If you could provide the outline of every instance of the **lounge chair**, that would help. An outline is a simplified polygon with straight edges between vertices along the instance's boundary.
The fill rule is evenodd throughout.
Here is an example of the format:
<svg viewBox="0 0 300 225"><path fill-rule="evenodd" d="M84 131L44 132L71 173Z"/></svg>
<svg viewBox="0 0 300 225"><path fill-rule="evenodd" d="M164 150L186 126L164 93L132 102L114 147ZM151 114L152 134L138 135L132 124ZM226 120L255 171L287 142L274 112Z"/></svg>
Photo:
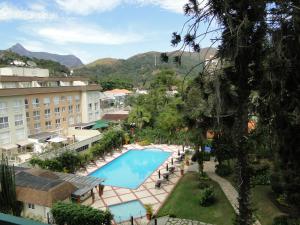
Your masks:
<svg viewBox="0 0 300 225"><path fill-rule="evenodd" d="M160 188L162 184L162 180L160 179L158 180L157 180L155 184L155 188L159 189Z"/></svg>
<svg viewBox="0 0 300 225"><path fill-rule="evenodd" d="M169 177L170 173L168 172L162 174L164 182L165 181L169 181Z"/></svg>
<svg viewBox="0 0 300 225"><path fill-rule="evenodd" d="M170 166L169 169L170 174L173 174L175 171L175 166Z"/></svg>

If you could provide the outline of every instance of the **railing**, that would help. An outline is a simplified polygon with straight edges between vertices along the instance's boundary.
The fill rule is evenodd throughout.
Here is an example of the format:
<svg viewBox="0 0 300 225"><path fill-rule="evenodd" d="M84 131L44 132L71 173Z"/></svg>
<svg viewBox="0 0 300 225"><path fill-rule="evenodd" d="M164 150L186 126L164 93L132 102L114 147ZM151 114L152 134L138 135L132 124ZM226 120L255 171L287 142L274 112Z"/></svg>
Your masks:
<svg viewBox="0 0 300 225"><path fill-rule="evenodd" d="M90 145L94 142L95 142L99 141L102 137L102 134L95 136L75 143L68 145L59 149L52 149L46 152L38 154L36 156L41 159L50 159L55 157L65 152L70 151L77 151L75 150L86 145L92 146Z"/></svg>

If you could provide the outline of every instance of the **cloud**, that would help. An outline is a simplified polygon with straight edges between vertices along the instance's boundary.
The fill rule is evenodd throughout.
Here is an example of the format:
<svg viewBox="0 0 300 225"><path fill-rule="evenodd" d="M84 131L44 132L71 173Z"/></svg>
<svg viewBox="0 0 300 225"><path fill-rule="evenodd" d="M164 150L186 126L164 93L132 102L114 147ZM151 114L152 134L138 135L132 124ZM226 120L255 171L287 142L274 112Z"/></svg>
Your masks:
<svg viewBox="0 0 300 225"><path fill-rule="evenodd" d="M65 44L71 43L84 44L91 44L112 45L118 45L132 43L141 41L144 37L139 34L128 32L114 32L106 30L98 26L91 26L83 25L75 23L67 23L65 24L61 24L57 26L51 25L53 26L46 26L35 28L36 33L40 36L56 43Z"/></svg>
<svg viewBox="0 0 300 225"><path fill-rule="evenodd" d="M3 3L0 3L0 21L17 20L51 20L57 18L56 14L48 12L43 8L42 9L40 5L38 9L38 5L32 5L32 7L26 9L24 8L19 8L5 2L1 2Z"/></svg>
<svg viewBox="0 0 300 225"><path fill-rule="evenodd" d="M102 12L109 11L113 9L123 2L121 1L123 0L55 0L57 4L58 4L60 8L70 13L73 13L82 15L86 15L90 14L94 12Z"/></svg>
<svg viewBox="0 0 300 225"><path fill-rule="evenodd" d="M134 0L143 5L155 5L167 10L170 11L177 13L183 13L183 6L189 1L187 0Z"/></svg>
<svg viewBox="0 0 300 225"><path fill-rule="evenodd" d="M63 10L70 13L78 14L83 15L87 15L96 12L102 12L109 11L113 9L122 4L133 4L142 6L149 5L154 5L173 12L179 13L183 13L183 8L184 4L188 2L188 0L55 0L59 7Z"/></svg>

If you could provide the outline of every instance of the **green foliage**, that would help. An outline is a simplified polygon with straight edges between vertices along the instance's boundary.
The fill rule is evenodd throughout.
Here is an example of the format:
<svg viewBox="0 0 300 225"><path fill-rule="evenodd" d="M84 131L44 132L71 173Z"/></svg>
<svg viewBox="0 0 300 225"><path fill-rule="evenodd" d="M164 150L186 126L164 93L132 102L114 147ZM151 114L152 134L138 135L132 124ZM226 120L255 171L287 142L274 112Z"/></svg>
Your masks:
<svg viewBox="0 0 300 225"><path fill-rule="evenodd" d="M9 166L8 164L8 160L4 158L3 154L2 157L0 164L0 212L8 214L12 214L16 216L20 216L22 209L22 203L18 201L17 200L16 192L15 175L14 167Z"/></svg>
<svg viewBox="0 0 300 225"><path fill-rule="evenodd" d="M199 198L200 205L205 207L209 206L214 203L215 199L214 192L214 190L212 186L207 187L209 188L205 188L201 190Z"/></svg>
<svg viewBox="0 0 300 225"><path fill-rule="evenodd" d="M70 73L69 69L65 66L60 64L60 63L49 60L38 59L34 58L30 58L25 56L21 56L16 53L9 51L3 51L0 55L0 66L8 66L14 60L18 60L22 61L26 63L28 61L34 61L39 68L42 68L50 70L49 71L50 76L63 76Z"/></svg>
<svg viewBox="0 0 300 225"><path fill-rule="evenodd" d="M233 171L232 169L229 165L223 164L219 164L217 165L216 166L216 171L215 169L216 174L217 174L222 177L225 177L230 175L230 173L231 175Z"/></svg>
<svg viewBox="0 0 300 225"><path fill-rule="evenodd" d="M91 160L95 157L104 157L108 153L112 153L115 149L121 147L124 141L124 132L119 130L109 130L104 133L102 138L98 143L93 146L86 152L81 154L67 151L56 157L52 159L48 159L42 160L38 158L33 158L28 162L33 166L37 165L43 169L47 169L53 171L62 172L73 173L81 166L85 164Z"/></svg>
<svg viewBox="0 0 300 225"><path fill-rule="evenodd" d="M273 224L271 225L298 225L300 224L300 220L296 218L291 217L286 215L283 215L279 216L275 218L274 217Z"/></svg>
<svg viewBox="0 0 300 225"><path fill-rule="evenodd" d="M54 204L51 210L51 214L52 213L55 220L56 224L61 225L90 225L101 224L110 225L113 217L109 211L102 211L98 209L95 209L89 206L86 206L74 203L69 203L59 202Z"/></svg>
<svg viewBox="0 0 300 225"><path fill-rule="evenodd" d="M254 166L253 165L253 170L252 183L255 185L266 185L270 184L270 180L271 172L270 165L268 164L258 164Z"/></svg>

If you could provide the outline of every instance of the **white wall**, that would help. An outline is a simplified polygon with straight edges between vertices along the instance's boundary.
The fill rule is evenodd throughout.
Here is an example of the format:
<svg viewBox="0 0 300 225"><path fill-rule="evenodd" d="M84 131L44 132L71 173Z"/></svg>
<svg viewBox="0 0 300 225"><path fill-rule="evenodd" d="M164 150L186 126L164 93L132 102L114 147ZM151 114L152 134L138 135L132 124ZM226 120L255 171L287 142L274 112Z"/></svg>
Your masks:
<svg viewBox="0 0 300 225"><path fill-rule="evenodd" d="M25 76L30 77L34 76L39 77L49 77L49 70L47 69L33 68L15 67L3 67L5 68L0 68L0 75L3 76Z"/></svg>
<svg viewBox="0 0 300 225"><path fill-rule="evenodd" d="M99 92L97 91L85 91L87 92L82 92L81 99L81 103L82 119L82 123L88 123L96 121L100 119L100 107ZM99 105L97 109L95 109L95 104ZM89 107L90 103L92 107L91 108Z"/></svg>
<svg viewBox="0 0 300 225"><path fill-rule="evenodd" d="M47 207L34 204L34 209L30 208L29 207L28 203L24 203L23 207L22 216L25 217L35 219L43 222L47 222L47 213L49 213L51 209Z"/></svg>

